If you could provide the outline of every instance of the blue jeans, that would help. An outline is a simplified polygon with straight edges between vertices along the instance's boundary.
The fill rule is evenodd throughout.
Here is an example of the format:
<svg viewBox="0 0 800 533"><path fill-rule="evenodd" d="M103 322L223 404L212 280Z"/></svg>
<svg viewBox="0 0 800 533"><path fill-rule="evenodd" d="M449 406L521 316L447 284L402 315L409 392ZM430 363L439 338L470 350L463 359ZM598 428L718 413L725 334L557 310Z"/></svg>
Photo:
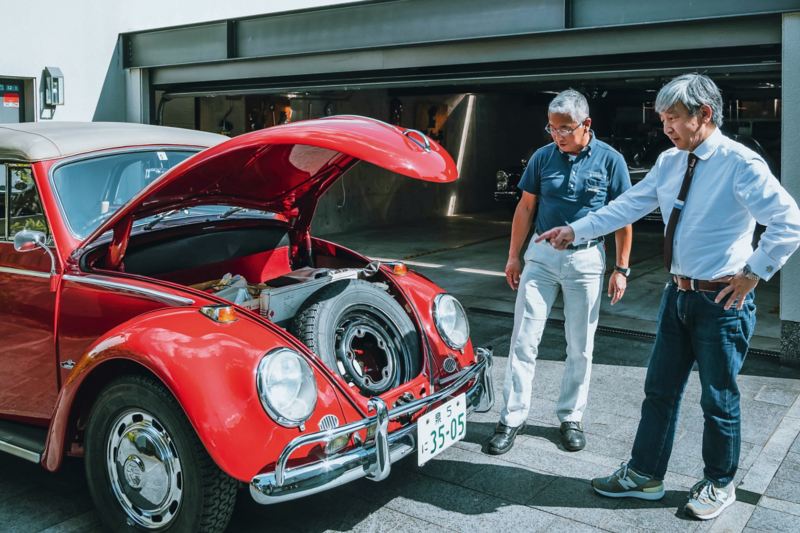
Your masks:
<svg viewBox="0 0 800 533"><path fill-rule="evenodd" d="M719 485L725 485L732 481L738 467L741 440L740 397L736 379L744 361L755 324L755 304L752 290L747 296L742 310L723 308L724 300L719 304L714 303L716 292L682 292L671 281L664 289L659 313L657 334L647 371L641 416L629 466L641 474L658 479L664 479L672 449L681 398L693 364L697 363L701 385L701 405L705 419L702 449L705 477Z"/></svg>

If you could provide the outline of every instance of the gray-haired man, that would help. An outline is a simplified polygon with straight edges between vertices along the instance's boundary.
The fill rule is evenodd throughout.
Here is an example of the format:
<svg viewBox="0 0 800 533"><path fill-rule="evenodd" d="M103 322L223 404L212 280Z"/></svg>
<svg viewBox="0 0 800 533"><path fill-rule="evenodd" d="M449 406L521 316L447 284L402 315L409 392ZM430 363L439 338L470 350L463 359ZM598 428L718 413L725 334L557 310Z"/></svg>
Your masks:
<svg viewBox="0 0 800 533"><path fill-rule="evenodd" d="M682 393L693 365L696 361L701 385L701 403L705 420L702 450L705 477L692 488L685 510L700 519L713 519L736 500L733 479L738 466L740 450L740 398L736 380L744 360L755 324L754 289L760 278L770 279L800 245L800 212L794 199L783 189L762 158L744 146L724 136L719 130L722 123L722 98L716 85L708 77L689 73L670 81L658 94L655 107L675 148L663 152L646 178L610 205L568 226L555 228L541 236L558 249L635 221L659 205L665 219L665 265L671 275L662 295L657 334L647 372L642 413L630 461L609 477L592 480L593 490L605 496L656 500L664 496L663 480L671 452ZM768 227L754 251L751 244L756 221Z"/></svg>
<svg viewBox="0 0 800 533"><path fill-rule="evenodd" d="M554 141L541 148L532 156L519 184L523 192L513 218L509 256L505 271L508 283L517 293L513 330L504 389L504 404L496 431L487 444L487 452L495 455L508 452L528 415L537 352L546 321L560 289L563 293L567 358L557 407L562 443L568 451L578 451L586 445L581 423L588 396L594 336L597 325L605 264L605 252L601 239L594 239L562 251L532 241L524 255L524 269L519 257L535 216L536 231L540 232L574 221L617 197L630 187L630 180L624 159L617 151L594 137L587 100L578 91L568 90L556 96L549 105L547 131ZM614 304L622 297L626 288L632 232L630 226L617 231L617 268L609 279L608 292Z"/></svg>

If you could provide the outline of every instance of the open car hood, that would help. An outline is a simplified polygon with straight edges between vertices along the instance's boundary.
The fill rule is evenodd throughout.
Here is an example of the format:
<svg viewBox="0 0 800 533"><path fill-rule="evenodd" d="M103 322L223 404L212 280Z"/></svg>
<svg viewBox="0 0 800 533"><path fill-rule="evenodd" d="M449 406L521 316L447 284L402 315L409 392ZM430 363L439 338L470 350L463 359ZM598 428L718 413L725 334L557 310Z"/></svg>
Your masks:
<svg viewBox="0 0 800 533"><path fill-rule="evenodd" d="M327 118L297 122L244 134L212 147L186 160L141 191L86 238L82 244L82 249L112 228L118 242L121 233L128 233L133 220L173 209L205 204L220 204L265 210L280 214L301 225L308 225L319 197L339 177L357 162L362 160L402 175L421 180L446 183L457 180L457 172L455 162L442 147L419 132L390 125L374 119L356 116L336 116Z"/></svg>

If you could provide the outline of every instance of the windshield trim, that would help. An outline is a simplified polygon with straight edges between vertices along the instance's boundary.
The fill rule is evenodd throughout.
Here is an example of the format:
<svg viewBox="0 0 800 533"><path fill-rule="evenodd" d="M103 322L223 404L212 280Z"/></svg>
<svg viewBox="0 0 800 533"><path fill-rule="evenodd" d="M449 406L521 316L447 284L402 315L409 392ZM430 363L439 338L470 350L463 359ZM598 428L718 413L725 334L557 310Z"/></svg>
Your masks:
<svg viewBox="0 0 800 533"><path fill-rule="evenodd" d="M61 199L60 192L55 183L54 175L57 170L63 166L78 162L88 161L95 159L112 155L125 154L130 154L142 152L170 151L185 152L192 153L185 161L189 159L198 153L206 149L206 147L190 145L146 145L148 146L128 147L105 150L71 156L60 160L49 169L48 176L48 181L63 221L65 225L72 237L81 242L85 240L91 233L81 236L76 232L72 226ZM161 180L166 173L158 177L156 181ZM129 203L130 199L125 203L120 209Z"/></svg>

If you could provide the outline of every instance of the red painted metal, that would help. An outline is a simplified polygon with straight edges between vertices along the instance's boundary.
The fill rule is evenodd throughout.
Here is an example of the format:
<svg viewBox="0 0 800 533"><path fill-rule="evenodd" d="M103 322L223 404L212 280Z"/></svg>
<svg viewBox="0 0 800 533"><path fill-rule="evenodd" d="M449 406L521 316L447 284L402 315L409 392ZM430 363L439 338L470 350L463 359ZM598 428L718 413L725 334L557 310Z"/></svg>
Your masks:
<svg viewBox="0 0 800 533"><path fill-rule="evenodd" d="M287 345L285 336L266 330L261 324L241 313L237 321L229 324L219 324L202 315L194 308L166 308L139 316L112 329L90 346L86 354L72 371L61 393L61 402L67 410L82 382L91 372L112 360L122 358L135 362L159 378L176 398L211 456L222 470L242 481L247 481L275 461L280 450L291 440L300 434L300 430L285 428L272 421L262 407L255 388L255 371L260 360L271 349ZM318 387L318 397L315 412L305 424L310 431L318 431L318 421L328 413L344 419L337 392L318 365L313 365ZM56 466L56 456L47 459L46 466Z"/></svg>
<svg viewBox="0 0 800 533"><path fill-rule="evenodd" d="M364 117L339 116L317 120L303 121L260 130L239 136L208 149L184 161L140 193L126 206L118 211L85 240L89 243L133 214L136 219L177 207L205 203L216 203L263 209L293 217L298 216L298 206L306 204L305 214L310 215L320 195L357 160L365 161L405 176L426 181L446 183L458 179L456 166L449 154L433 140L426 151L401 128Z"/></svg>
<svg viewBox="0 0 800 533"><path fill-rule="evenodd" d="M0 272L0 371L0 412L11 417L22 417L47 421L53 408L58 390L54 328L56 293L51 291L48 276L51 262L48 256L40 250L23 253L15 252L12 243L0 243L0 266L16 271Z"/></svg>
<svg viewBox="0 0 800 533"><path fill-rule="evenodd" d="M271 349L287 345L305 356L312 366L320 392L316 408L306 425L306 431L317 431L320 418L334 413L343 424L367 416L367 400L328 368L292 335L256 314L239 308L237 322L219 325L197 311L203 305L224 303L213 295L179 284L205 276L210 280L229 268L246 272L250 281L260 281L291 269L291 260L310 253L354 264L366 264L369 259L336 244L311 237L308 226L319 196L359 159L416 179L445 182L456 180L455 164L447 153L432 140L428 151L416 134L409 137L402 129L369 119L356 117L338 117L274 127L238 137L195 155L152 184L83 242L76 240L63 220L47 174L58 161L33 162L34 175L55 247L57 277L56 292L50 291L50 258L39 252L19 253L0 243L0 266L39 273L21 281L0 271L0 292L3 296L4 341L18 350L16 360L9 349L0 348L0 416L50 425L42 463L49 471L59 468L65 450L80 446L82 423L101 383L95 379L121 360L157 377L172 392L212 458L228 474L245 482L270 468L285 445L302 431L280 426L266 414L257 395L255 375L258 362ZM220 203L271 210L286 217L292 245L214 265L216 269L173 272L158 279L122 273L132 220L164 210L203 203ZM420 376L381 396L390 407L407 391L417 398L428 394L444 358L452 354L465 365L475 361L471 344L455 355L441 340L432 321L431 305L440 288L412 272L398 277L385 267L383 274L422 332L425 362ZM100 270L83 271L79 259L89 249ZM292 456L295 462L307 461L320 451L309 447ZM108 230L114 230L110 244L86 246Z"/></svg>

